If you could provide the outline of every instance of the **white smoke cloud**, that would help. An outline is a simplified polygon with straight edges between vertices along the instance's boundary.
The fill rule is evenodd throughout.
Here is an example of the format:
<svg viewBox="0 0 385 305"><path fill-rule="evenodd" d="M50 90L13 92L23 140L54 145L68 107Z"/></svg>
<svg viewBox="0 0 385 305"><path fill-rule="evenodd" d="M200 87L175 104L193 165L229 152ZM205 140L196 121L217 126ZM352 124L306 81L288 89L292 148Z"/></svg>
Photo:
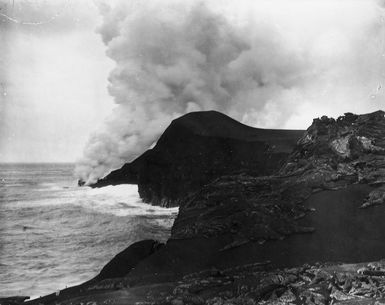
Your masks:
<svg viewBox="0 0 385 305"><path fill-rule="evenodd" d="M216 109L248 124L261 127L283 127L292 126L306 128L312 117L325 114L333 115L346 111L359 111L379 107L384 96L380 83L385 75L384 23L382 8L374 1L357 1L353 3L346 1L321 2L303 1L244 1L230 2L213 0L202 3L165 1L119 1L112 7L104 3L98 4L104 19L99 31L107 48L107 55L117 63L109 78L109 90L117 106L106 122L105 129L92 135L86 146L83 159L79 162L76 172L79 178L90 183L142 153L152 144L174 118L190 111Z"/></svg>

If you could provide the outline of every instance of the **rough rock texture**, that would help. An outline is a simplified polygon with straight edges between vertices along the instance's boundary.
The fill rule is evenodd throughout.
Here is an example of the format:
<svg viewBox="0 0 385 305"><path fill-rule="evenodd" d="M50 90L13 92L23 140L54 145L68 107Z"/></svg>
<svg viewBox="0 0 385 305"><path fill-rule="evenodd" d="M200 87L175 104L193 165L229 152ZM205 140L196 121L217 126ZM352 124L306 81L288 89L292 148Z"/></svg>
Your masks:
<svg viewBox="0 0 385 305"><path fill-rule="evenodd" d="M343 264L339 265L327 264L305 265L295 268L289 268L267 271L263 271L257 264L221 271L212 270L204 276L203 273L186 276L178 284L171 295L167 296L164 300L155 302L155 304L176 304L175 300L179 300L180 304L184 303L203 304L308 304L331 304L335 303L348 304L383 304L385 297L385 268L384 261L364 265L356 264Z"/></svg>
<svg viewBox="0 0 385 305"><path fill-rule="evenodd" d="M295 176L300 182L309 186L313 189L337 189L353 183L367 184L376 188L368 196L367 201L363 203L363 207L382 204L384 199L383 195L385 180L385 112L378 111L373 113L362 115L347 113L336 120L325 117L314 120L311 126L300 140L298 146L290 156L287 162L280 172L280 176Z"/></svg>
<svg viewBox="0 0 385 305"><path fill-rule="evenodd" d="M136 264L130 272L121 278L106 278L78 293L64 293L60 297L43 298L30 303L37 304L169 304L173 305L194 304L222 305L239 304L385 304L385 265L382 260L385 256L385 152L385 112L379 111L370 114L360 115L346 114L336 120L325 117L314 121L280 169L270 175L258 176L245 172L224 175L203 186L200 190L181 199L179 213L172 229L172 236L165 245ZM346 264L346 263L378 261L370 264Z"/></svg>
<svg viewBox="0 0 385 305"><path fill-rule="evenodd" d="M237 235L234 245L251 240L262 242L273 239L280 239L293 233L313 232L313 228L300 225L299 221L310 209L302 204L312 193L328 190L337 190L358 183L374 187L362 204L363 208L384 203L385 163L385 123L384 112L380 111L361 116L348 114L335 120L325 117L316 119L300 140L285 164L275 176L253 177L245 174L222 177L207 185L193 195L185 198L172 230L172 238L190 238L196 236L214 236L230 232Z"/></svg>
<svg viewBox="0 0 385 305"><path fill-rule="evenodd" d="M242 124L221 113L213 111L189 113L173 121L160 138L154 148L149 150L132 162L113 172L93 185L95 187L125 183L138 184L139 194L144 201L157 205L166 206L178 206L184 197L196 191L209 182L221 176L230 174L245 173L255 176L269 175L279 169L303 133L301 130L272 130L253 128Z"/></svg>
<svg viewBox="0 0 385 305"><path fill-rule="evenodd" d="M186 304L197 305L254 305L258 304L277 305L302 304L313 305L340 304L380 305L385 303L385 265L383 260L364 264L334 264L328 263L306 264L293 268L269 269L265 263L261 264L257 263L219 270L214 268L185 275L177 281L127 288L123 279L115 279L115 287L121 288L108 289L99 287L88 291L83 294L65 298L58 296L50 303L63 305L78 304L89 305L106 304L165 305L182 305ZM45 304L45 299L41 298L27 303L38 304Z"/></svg>
<svg viewBox="0 0 385 305"><path fill-rule="evenodd" d="M313 232L313 228L298 225L298 220L303 218L308 209L300 203L311 193L305 188L290 198L288 192L288 186L284 185L284 181L278 177L253 177L245 175L224 176L205 186L200 191L186 199L181 206L179 214L172 229L172 239L179 239L197 237L210 237L230 233L236 236L239 242L243 241L254 240L262 243L270 239L281 239L293 233L304 233ZM290 184L290 191L294 190Z"/></svg>

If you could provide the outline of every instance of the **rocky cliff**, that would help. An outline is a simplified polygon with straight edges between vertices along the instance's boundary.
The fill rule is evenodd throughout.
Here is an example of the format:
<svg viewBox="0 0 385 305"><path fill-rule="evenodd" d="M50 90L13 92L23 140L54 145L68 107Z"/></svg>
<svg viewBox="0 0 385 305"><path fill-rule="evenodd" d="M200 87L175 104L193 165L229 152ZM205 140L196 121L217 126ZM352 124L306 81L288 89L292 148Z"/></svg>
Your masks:
<svg viewBox="0 0 385 305"><path fill-rule="evenodd" d="M315 120L301 138L280 169L271 175L258 176L243 172L222 176L212 181L193 194L189 194L181 199L179 213L172 229L172 236L165 245L154 250L152 246L150 255L145 245L143 259L131 264L123 262L122 268L130 267L124 275L119 271L118 277L112 276L70 293L63 292L62 297L41 298L32 304L75 304L91 302L98 304L222 304L383 304L385 297L385 264L382 260L385 256L385 190L385 112L379 111L363 115L346 114L336 119L324 117Z"/></svg>
<svg viewBox="0 0 385 305"><path fill-rule="evenodd" d="M273 130L253 128L242 124L221 113L213 111L193 112L174 120L158 140L154 148L149 150L132 162L124 165L121 169L116 170L91 186L96 187L126 183L137 184L140 196L145 202L168 207L179 205L183 197L196 191L214 179L226 175L243 173L253 176L269 175L278 170L294 147L299 138L304 132L300 130Z"/></svg>

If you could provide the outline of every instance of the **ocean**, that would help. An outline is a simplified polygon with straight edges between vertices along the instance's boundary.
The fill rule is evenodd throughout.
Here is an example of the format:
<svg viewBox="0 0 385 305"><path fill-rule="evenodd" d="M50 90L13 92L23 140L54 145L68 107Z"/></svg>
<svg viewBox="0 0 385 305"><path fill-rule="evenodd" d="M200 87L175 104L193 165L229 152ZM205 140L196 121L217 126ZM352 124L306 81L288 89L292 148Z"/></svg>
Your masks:
<svg viewBox="0 0 385 305"><path fill-rule="evenodd" d="M0 297L19 295L26 295L35 298L88 280L98 274L102 267L118 253L134 242L149 238L164 241L169 237L172 224L177 214L177 208L169 209L152 206L142 202L137 193L137 186L129 185L109 186L97 189L86 187L78 187L76 179L73 175L74 164L0 164Z"/></svg>

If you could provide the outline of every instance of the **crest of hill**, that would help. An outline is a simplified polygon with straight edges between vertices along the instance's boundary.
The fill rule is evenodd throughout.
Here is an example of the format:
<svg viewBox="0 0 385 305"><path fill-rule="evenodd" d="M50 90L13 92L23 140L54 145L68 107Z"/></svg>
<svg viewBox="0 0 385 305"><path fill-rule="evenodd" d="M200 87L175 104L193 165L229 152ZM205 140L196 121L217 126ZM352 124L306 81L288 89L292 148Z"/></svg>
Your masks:
<svg viewBox="0 0 385 305"><path fill-rule="evenodd" d="M138 184L139 194L145 202L163 206L178 206L181 198L198 190L204 185L221 176L238 173L246 173L256 176L269 175L279 170L295 146L298 140L303 134L304 130L278 130L254 128L243 124L217 111L202 111L187 114L173 121L164 132L153 149L149 149L131 163L127 163L120 169L114 171L92 186L96 187L128 183L133 184Z"/></svg>
<svg viewBox="0 0 385 305"><path fill-rule="evenodd" d="M171 123L159 139L156 146L161 146L173 139L184 134L191 134L204 137L214 137L232 139L251 142L260 141L265 141L277 146L277 145L286 151L291 151L293 147L293 137L296 141L303 134L303 130L270 129L256 128L246 125L222 113L213 110L211 111L204 111L192 112L182 116L172 121Z"/></svg>

